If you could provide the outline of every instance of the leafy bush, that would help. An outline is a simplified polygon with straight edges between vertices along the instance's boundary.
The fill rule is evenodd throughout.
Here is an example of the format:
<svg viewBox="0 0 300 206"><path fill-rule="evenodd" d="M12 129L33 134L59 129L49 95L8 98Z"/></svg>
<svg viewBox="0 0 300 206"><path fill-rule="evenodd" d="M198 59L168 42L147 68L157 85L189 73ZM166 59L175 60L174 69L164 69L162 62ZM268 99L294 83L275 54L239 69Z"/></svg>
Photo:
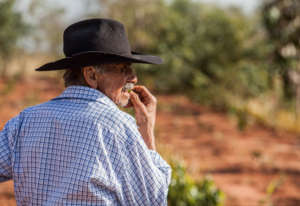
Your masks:
<svg viewBox="0 0 300 206"><path fill-rule="evenodd" d="M231 104L231 96L234 96L245 99L257 96L269 88L267 66L264 59L267 50L251 18L244 15L238 10L227 10L193 1L189 0L173 0L161 8L161 16L165 15L162 22L148 28L156 27L159 32L155 31L150 31L152 37L157 38L154 45L148 44L149 52L153 52L159 54L163 57L165 63L152 70L147 67L139 65L139 79L148 86L152 86L159 92L170 93L183 93L200 103L212 106L217 109L226 110Z"/></svg>
<svg viewBox="0 0 300 206"><path fill-rule="evenodd" d="M10 57L11 57L17 46L17 41L24 33L28 31L28 25L26 25L23 21L21 14L14 9L15 0L3 0L1 1L0 2L0 29L1 27L0 34L0 62L1 66L0 71L1 75L4 76L6 75L6 70L5 65Z"/></svg>
<svg viewBox="0 0 300 206"><path fill-rule="evenodd" d="M169 206L222 206L224 201L224 194L221 190L217 189L212 179L208 177L204 178L202 181L198 182L194 181L187 175L184 167L180 164L176 162L170 162L173 170L171 183L169 188L168 201Z"/></svg>

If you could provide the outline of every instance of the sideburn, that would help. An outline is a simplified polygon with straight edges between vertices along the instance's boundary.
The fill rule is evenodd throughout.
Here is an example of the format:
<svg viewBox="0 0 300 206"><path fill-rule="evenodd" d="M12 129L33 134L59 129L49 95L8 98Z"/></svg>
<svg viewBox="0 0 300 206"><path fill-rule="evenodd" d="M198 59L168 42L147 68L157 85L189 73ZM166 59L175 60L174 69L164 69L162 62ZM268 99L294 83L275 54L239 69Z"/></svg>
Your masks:
<svg viewBox="0 0 300 206"><path fill-rule="evenodd" d="M66 70L63 76L64 82L65 87L72 86L72 85L75 86L75 85L80 86L87 86L87 84L84 78L83 73L83 69L81 68L71 68Z"/></svg>

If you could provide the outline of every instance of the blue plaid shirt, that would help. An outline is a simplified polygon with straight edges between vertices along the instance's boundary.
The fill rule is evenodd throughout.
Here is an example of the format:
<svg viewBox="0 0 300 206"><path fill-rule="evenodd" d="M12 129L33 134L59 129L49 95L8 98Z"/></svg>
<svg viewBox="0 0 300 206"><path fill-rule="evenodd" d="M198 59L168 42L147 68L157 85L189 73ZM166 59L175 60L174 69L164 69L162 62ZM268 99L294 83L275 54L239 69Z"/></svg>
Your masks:
<svg viewBox="0 0 300 206"><path fill-rule="evenodd" d="M14 180L15 193L17 204L21 206L32 205L114 205L166 205L168 188L171 170L168 164L154 151L148 149L139 133L134 118L123 112L105 95L94 89L81 86L70 86L60 96L48 102L28 108L7 123L0 134L0 182L10 179Z"/></svg>

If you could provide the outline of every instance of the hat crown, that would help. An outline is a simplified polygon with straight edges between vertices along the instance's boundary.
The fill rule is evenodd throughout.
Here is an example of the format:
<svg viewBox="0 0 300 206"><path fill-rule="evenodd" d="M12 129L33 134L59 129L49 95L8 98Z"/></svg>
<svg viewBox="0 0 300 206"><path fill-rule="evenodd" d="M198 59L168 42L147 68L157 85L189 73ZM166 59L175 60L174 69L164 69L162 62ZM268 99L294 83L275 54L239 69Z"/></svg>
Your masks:
<svg viewBox="0 0 300 206"><path fill-rule="evenodd" d="M64 40L63 49L66 56L69 57L84 52L90 52L92 51L105 53L110 54L129 55L131 54L131 50L129 42L123 24L114 20L108 19L91 19L87 20L81 21L71 25L64 31Z"/></svg>
<svg viewBox="0 0 300 206"><path fill-rule="evenodd" d="M130 45L123 24L117 21L110 19L89 19L75 23L66 28L63 35L63 50L66 56L66 57L59 60L47 63L36 69L36 71L49 71L65 69L76 69L97 64L120 63L137 63L156 64L160 64L163 62L161 58L155 56L143 54L131 51Z"/></svg>

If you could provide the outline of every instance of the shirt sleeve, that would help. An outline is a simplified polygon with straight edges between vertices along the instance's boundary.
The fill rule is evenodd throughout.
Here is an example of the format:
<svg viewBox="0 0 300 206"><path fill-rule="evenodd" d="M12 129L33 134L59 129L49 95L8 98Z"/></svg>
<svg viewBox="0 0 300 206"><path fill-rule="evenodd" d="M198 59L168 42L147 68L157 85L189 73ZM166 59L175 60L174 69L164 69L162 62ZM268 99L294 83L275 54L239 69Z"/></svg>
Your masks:
<svg viewBox="0 0 300 206"><path fill-rule="evenodd" d="M13 145L14 138L17 132L18 118L19 120L18 116L14 118L7 122L3 129L0 133L0 182L1 182L12 179L12 158L11 152Z"/></svg>
<svg viewBox="0 0 300 206"><path fill-rule="evenodd" d="M162 173L164 173L167 179L168 186L170 184L171 178L171 169L169 165L167 163L157 152L153 150L149 150L150 155L153 162L156 167L159 168Z"/></svg>
<svg viewBox="0 0 300 206"><path fill-rule="evenodd" d="M152 206L163 205L167 205L167 201L168 187L170 183L171 171L170 166L162 159L158 153L154 151L148 150L144 144L140 144L138 140L135 144L127 146L126 152L127 162L126 168L123 173L124 181L123 187L128 205L147 205Z"/></svg>

